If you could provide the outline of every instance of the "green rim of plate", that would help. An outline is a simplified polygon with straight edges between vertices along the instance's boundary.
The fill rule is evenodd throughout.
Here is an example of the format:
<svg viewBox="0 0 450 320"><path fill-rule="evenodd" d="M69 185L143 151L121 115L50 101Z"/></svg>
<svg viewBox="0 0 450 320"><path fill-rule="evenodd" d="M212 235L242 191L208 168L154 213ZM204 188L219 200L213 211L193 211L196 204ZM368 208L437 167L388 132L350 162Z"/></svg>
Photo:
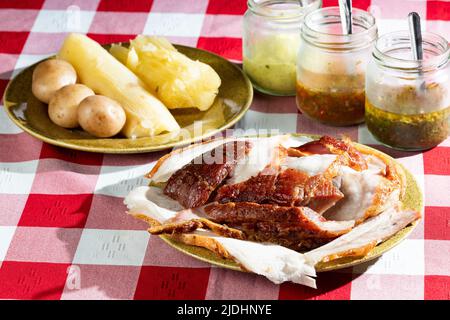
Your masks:
<svg viewBox="0 0 450 320"><path fill-rule="evenodd" d="M376 246L366 256L359 258L343 258L324 263L319 263L315 266L316 272L323 272L341 269L350 267L370 261L379 257L384 253L396 246L410 234L418 224L421 219L415 221L398 232L390 238ZM159 237L174 248L188 255L205 262L221 267L238 271L244 271L237 263L230 259L224 259L216 253L207 249L178 242L165 235L160 235ZM406 189L404 195L401 200L405 209L410 209L418 211L423 215L423 196L420 188L414 177L406 168L391 157L380 151L364 145L361 145L377 154L381 154L391 160L392 160L402 168L405 174L406 180ZM318 135L294 134L296 136L307 136L316 138Z"/></svg>
<svg viewBox="0 0 450 320"><path fill-rule="evenodd" d="M19 72L8 84L3 95L3 100L7 115L21 129L34 137L50 144L71 149L83 151L117 154L126 154L152 152L182 146L200 141L216 134L236 124L244 115L251 105L253 97L253 88L249 79L239 67L221 56L205 50L181 45L174 45L178 50L193 59L197 59L206 63L213 63L221 70L216 70L223 81L217 97L223 98L221 102L216 101L212 108L216 103L220 103L225 107L225 100L234 98L230 92L240 90L244 93L241 98L242 102L238 107L239 111L233 112L234 106L227 106L226 112L231 112L232 116L224 121L221 125L215 126L200 135L185 139L179 137L175 140L170 140L170 134L160 135L148 138L139 138L135 140L123 138L97 139L77 130L73 131L61 128L51 123L46 114L42 117L51 125L55 126L55 130L62 130L70 136L72 132L76 132L77 138L58 138L50 137L41 130L31 126L26 119L18 118L14 112L13 108L19 108L22 104L27 103L27 109L31 93L31 84L30 75L35 66L46 59L41 60ZM222 97L221 93L224 85L223 74L231 72L237 77L233 82L226 85L229 92L227 96ZM201 113L200 111L191 109L178 109L171 112L187 119ZM155 143L152 145L145 145L133 146L133 142L141 139L148 139L149 143ZM158 144L150 140L159 138L170 141ZM109 145L114 144L117 146L99 146L103 143ZM17 91L25 92L22 97ZM45 107L34 98L34 104L38 103ZM235 87L234 82L239 83L239 87ZM108 44L103 46L107 48L112 44ZM138 144L147 143L142 140ZM125 41L123 45L129 45ZM13 93L11 87L15 87ZM26 84L20 82L26 81Z"/></svg>

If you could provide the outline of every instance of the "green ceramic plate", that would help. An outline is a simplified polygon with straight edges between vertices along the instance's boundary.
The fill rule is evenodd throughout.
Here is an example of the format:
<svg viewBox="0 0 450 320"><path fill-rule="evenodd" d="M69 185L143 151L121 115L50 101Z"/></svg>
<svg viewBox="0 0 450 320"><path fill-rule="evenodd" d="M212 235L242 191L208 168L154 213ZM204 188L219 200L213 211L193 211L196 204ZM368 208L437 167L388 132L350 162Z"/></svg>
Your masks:
<svg viewBox="0 0 450 320"><path fill-rule="evenodd" d="M223 58L210 52L186 46L176 45L178 50L192 59L199 60L212 66L219 75L222 81L218 95L212 107L206 111L202 112L195 109L188 109L170 110L185 133L187 129L190 134L163 134L152 137L129 139L118 137L103 139L96 138L79 129L71 130L65 129L54 124L50 120L47 113L47 106L36 99L31 92L31 83L32 73L36 64L27 68L17 75L8 85L3 98L7 113L14 123L33 136L48 143L59 146L79 150L107 153L135 153L156 151L191 143L213 135L233 125L243 116L250 106L253 96L252 85L240 68ZM198 131L198 125L194 131L194 121L202 121L202 128Z"/></svg>
<svg viewBox="0 0 450 320"><path fill-rule="evenodd" d="M350 267L356 265L375 259L398 244L408 236L421 220L417 220L374 248L365 256L361 258L344 258L335 260L325 263L319 263L316 267L316 272L321 272L335 270ZM168 236L159 236L171 246L184 253L206 262L219 266L235 270L242 271L238 264L229 259L225 259L213 252L204 248L188 245L175 241ZM423 213L423 198L421 190L413 176L410 172L400 165L405 172L406 180L406 190L402 200L404 207L418 211ZM381 154L393 160L392 158L370 147L365 146L363 147L369 149L375 153Z"/></svg>

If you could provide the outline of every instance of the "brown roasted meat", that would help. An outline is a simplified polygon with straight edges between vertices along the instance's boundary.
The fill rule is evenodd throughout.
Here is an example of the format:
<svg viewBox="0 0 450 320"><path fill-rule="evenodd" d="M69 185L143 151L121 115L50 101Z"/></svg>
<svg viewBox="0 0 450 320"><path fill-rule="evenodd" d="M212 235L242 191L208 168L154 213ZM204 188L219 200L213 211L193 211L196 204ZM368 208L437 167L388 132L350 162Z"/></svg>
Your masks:
<svg viewBox="0 0 450 320"><path fill-rule="evenodd" d="M324 212L338 201L343 198L343 194L334 186L331 180L319 175L310 177L306 173L293 169L287 169L278 173L270 174L260 174L243 182L231 185L224 185L219 188L215 197L215 201L222 203L233 202L252 202L260 204L275 204L285 206L308 206L312 209L320 213Z"/></svg>
<svg viewBox="0 0 450 320"><path fill-rule="evenodd" d="M276 243L297 250L302 250L316 247L350 231L354 224L353 221L328 221L314 211L306 207L290 207L267 204L259 204L247 202L234 203L233 201L225 204L214 203L206 206L205 211L206 215L212 220L217 223L226 225L243 231L248 239L258 241Z"/></svg>
<svg viewBox="0 0 450 320"><path fill-rule="evenodd" d="M190 232L199 228L210 229L219 234L230 233L234 237L244 237L252 240L276 243L297 250L310 249L326 243L350 230L354 224L353 218L346 221L329 221L320 215L343 199L344 195L333 182L333 178L337 175L342 165L347 165L359 171L368 166L363 157L354 147L350 141L339 141L330 137L322 137L321 139L308 143L295 149L291 148L282 156L301 157L316 154L336 154L336 158L326 170L312 175L297 168L292 168L282 165L283 161L269 164L258 174L236 184L226 180L238 172L236 164L247 155L251 147L250 142L239 141L229 142L194 160L177 171L170 177L164 190L165 194L176 200L186 208L196 208L197 217L186 217L162 226L152 229L152 234L169 233L173 234ZM225 225L218 229L217 225ZM208 224L208 219L214 222ZM221 161L217 161L218 155Z"/></svg>
<svg viewBox="0 0 450 320"><path fill-rule="evenodd" d="M242 231L228 227L224 225L218 224L204 218L193 219L184 221L169 223L151 227L147 230L152 234L156 235L165 234L176 234L189 233L201 228L208 229L212 231L216 234L221 236L238 239L245 239L245 236Z"/></svg>
<svg viewBox="0 0 450 320"><path fill-rule="evenodd" d="M353 145L349 139L338 140L332 137L328 136L323 136L318 140L312 141L295 148L289 148L288 152L289 156L304 156L316 154L334 154L343 156L345 164L355 170L359 171L367 169L367 164L362 155Z"/></svg>
<svg viewBox="0 0 450 320"><path fill-rule="evenodd" d="M232 174L238 160L245 156L249 151L252 145L247 141L234 141L222 145L214 149L210 152L199 156L176 172L169 179L164 189L164 193L177 201L186 208L192 208L201 206L207 202L211 194L223 180Z"/></svg>

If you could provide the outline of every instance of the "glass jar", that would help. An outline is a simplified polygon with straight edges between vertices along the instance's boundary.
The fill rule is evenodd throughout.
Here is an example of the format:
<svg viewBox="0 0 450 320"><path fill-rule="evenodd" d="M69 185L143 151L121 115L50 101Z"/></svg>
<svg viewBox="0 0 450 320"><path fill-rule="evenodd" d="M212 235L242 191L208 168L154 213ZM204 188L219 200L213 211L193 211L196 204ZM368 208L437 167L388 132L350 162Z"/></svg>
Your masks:
<svg viewBox="0 0 450 320"><path fill-rule="evenodd" d="M321 7L321 0L300 1L278 0L248 0L248 9L244 15L243 28L243 69L252 82L254 87L259 91L274 95L295 95L296 69L296 62L300 38L299 33L304 14Z"/></svg>
<svg viewBox="0 0 450 320"><path fill-rule="evenodd" d="M387 34L378 39L368 68L366 82L366 119L367 127L374 137L382 143L392 147L404 150L425 150L435 146L447 138L449 134L450 95L450 50L447 40L440 36L429 32L422 32L422 42L424 57L422 61L413 60L412 54L409 33L400 31Z"/></svg>
<svg viewBox="0 0 450 320"><path fill-rule="evenodd" d="M314 119L326 124L337 126L346 126L364 122L365 80L365 72L377 35L377 29L374 17L367 12L359 9L352 9L353 20L352 18L353 33L349 35L343 34L340 16L338 7L328 7L309 13L305 17L301 33L302 40L300 44L297 67L297 105L301 112Z"/></svg>

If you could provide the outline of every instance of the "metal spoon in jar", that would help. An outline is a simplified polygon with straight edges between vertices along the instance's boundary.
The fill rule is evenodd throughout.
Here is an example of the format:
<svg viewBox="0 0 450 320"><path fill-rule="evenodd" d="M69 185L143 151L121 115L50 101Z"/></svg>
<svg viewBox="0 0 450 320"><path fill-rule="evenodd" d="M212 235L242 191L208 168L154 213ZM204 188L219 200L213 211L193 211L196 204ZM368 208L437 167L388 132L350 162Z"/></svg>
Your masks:
<svg viewBox="0 0 450 320"><path fill-rule="evenodd" d="M422 78L422 63L423 57L422 36L420 22L420 18L419 14L415 12L411 12L408 16L409 27L411 46L413 57L418 63L418 70L419 78ZM419 87L423 92L426 89L426 85L425 81L422 81Z"/></svg>
<svg viewBox="0 0 450 320"><path fill-rule="evenodd" d="M348 35L348 34L352 34L352 0L339 0L339 6L340 14L342 29L343 34Z"/></svg>

